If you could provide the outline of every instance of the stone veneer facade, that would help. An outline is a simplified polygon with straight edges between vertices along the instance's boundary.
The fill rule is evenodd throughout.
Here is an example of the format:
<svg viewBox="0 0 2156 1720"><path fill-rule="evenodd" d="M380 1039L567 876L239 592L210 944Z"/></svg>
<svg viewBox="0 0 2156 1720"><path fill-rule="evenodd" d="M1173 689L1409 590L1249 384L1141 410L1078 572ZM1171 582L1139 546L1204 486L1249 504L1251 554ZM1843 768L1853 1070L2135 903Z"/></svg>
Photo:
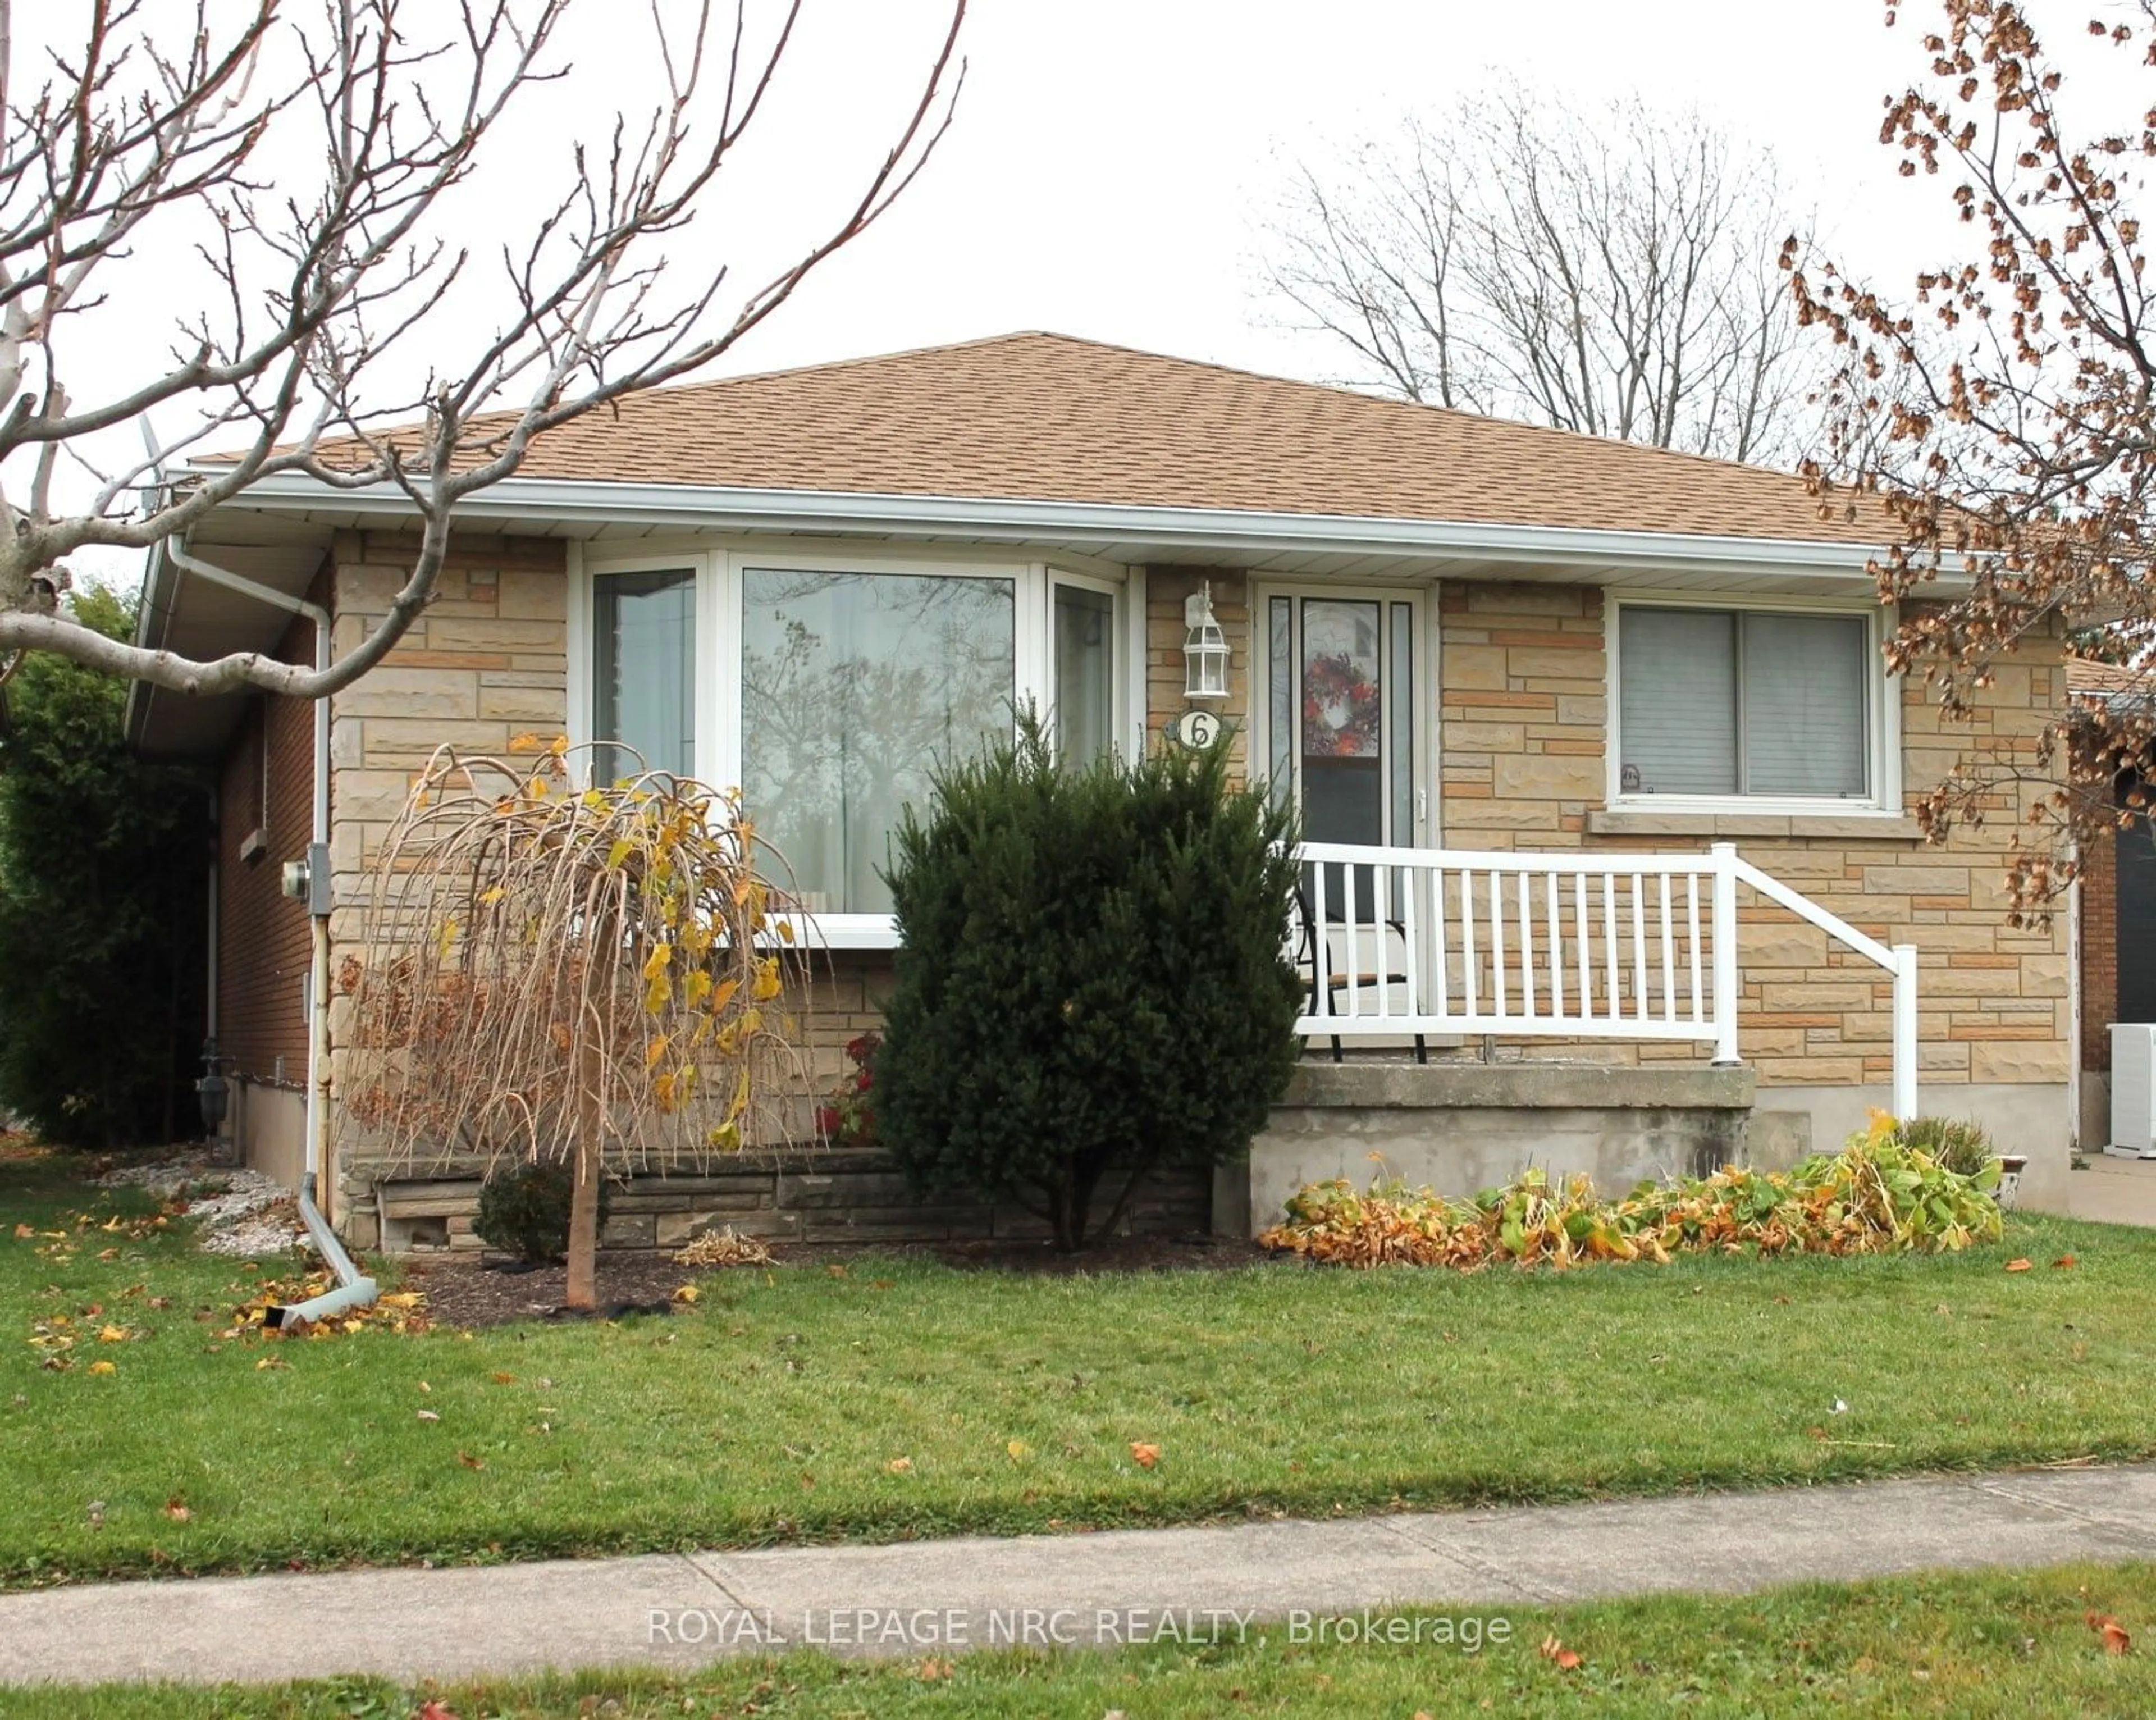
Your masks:
<svg viewBox="0 0 2156 1720"><path fill-rule="evenodd" d="M1439 655L1437 839L1453 848L1700 850L1718 839L1881 941L1919 944L1922 1059L1927 1111L1978 1113L2006 1137L2046 1154L2046 1169L2032 1167L2030 1199L2044 1199L2051 1157L2064 1178L2070 1040L2066 929L2010 927L2002 888L2006 841L2018 809L2000 805L1988 824L1928 846L1910 819L1713 818L1604 809L1609 683L1602 591L1558 583L1447 581L1434 595ZM516 733L567 728L566 557L554 540L471 538L456 545L437 601L383 665L333 702L335 946L348 950L367 858L401 805L413 773L438 744L499 752ZM1892 1069L1887 978L1799 921L1747 895L1742 905L1742 1050L1760 1087L1755 1137L1784 1153L1827 1143L1884 1098ZM1183 709L1183 599L1206 577L1234 655L1224 716L1240 725L1249 711L1251 579L1240 569L1155 567L1147 574L1143 680L1153 731ZM2047 655L2008 664L1969 729L1944 729L1917 682L1900 687L1904 791L1913 795L1969 744L2025 749L2063 692L2061 668ZM878 1020L890 958L873 954L837 956L814 988L807 1088L821 1092L839 1078L844 1042ZM404 542L341 533L332 552L336 645L347 649L379 614L405 572ZM1560 1047L1563 1056L1634 1063L1703 1061L1703 1046L1602 1045ZM342 1163L340 1197L360 1221L379 1165Z"/></svg>

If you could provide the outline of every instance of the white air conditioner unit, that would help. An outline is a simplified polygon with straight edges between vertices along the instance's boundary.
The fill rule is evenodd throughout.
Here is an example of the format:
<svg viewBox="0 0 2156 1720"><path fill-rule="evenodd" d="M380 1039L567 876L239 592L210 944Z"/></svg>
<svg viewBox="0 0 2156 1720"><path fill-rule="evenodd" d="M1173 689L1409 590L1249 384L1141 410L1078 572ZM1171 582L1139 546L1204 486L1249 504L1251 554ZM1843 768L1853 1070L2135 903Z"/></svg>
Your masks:
<svg viewBox="0 0 2156 1720"><path fill-rule="evenodd" d="M2156 1024L2119 1023L2110 1027L2112 1055L2110 1142L2105 1151L2111 1156L2156 1159Z"/></svg>

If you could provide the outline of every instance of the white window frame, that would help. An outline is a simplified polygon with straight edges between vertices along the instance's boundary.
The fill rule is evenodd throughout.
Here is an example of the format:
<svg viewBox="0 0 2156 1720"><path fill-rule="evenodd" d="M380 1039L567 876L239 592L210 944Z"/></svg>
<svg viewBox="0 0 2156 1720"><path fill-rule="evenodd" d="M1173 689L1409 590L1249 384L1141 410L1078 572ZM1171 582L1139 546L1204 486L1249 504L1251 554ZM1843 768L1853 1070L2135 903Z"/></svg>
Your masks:
<svg viewBox="0 0 2156 1720"><path fill-rule="evenodd" d="M1606 599L1607 728L1605 803L1612 810L1713 813L1723 815L1768 817L1820 816L1902 818L1902 722L1898 683L1887 675L1883 653L1887 629L1895 624L1896 611L1872 599L1629 589L1609 593ZM1862 797L1625 793L1621 786L1623 750L1620 723L1623 699L1621 643L1624 609L1633 607L1861 618L1865 620L1871 671L1866 678L1865 739L1868 793Z"/></svg>
<svg viewBox="0 0 2156 1720"><path fill-rule="evenodd" d="M1143 589L1136 571L1083 558L1021 559L1005 552L954 546L930 552L865 552L855 544L805 548L798 538L769 545L751 539L695 538L662 547L646 538L618 550L611 544L578 542L570 545L567 687L570 741L581 748L594 738L594 598L597 582L612 574L668 570L692 570L696 578L697 778L717 787L737 787L742 777L740 658L743 643L744 575L748 569L1008 579L1014 590L1014 697L1022 706L1029 697L1047 714L1054 693L1053 587L1070 583L1113 596L1114 698L1126 721L1118 726L1142 743L1146 725L1142 661L1132 660L1130 641L1142 638ZM833 949L888 949L897 944L895 917L888 914L828 912L800 918L798 935L815 946Z"/></svg>
<svg viewBox="0 0 2156 1720"><path fill-rule="evenodd" d="M1270 771L1271 755L1270 598L1337 598L1347 601L1407 602L1413 607L1410 660L1414 682L1410 743L1418 766L1412 774L1411 833L1393 832L1393 846L1434 847L1441 842L1439 741L1440 590L1434 582L1397 584L1260 579L1252 576L1247 655L1250 711L1246 714L1251 775ZM1383 743L1388 753L1396 743L1392 699L1384 699ZM1300 769L1296 770L1296 804L1300 810Z"/></svg>

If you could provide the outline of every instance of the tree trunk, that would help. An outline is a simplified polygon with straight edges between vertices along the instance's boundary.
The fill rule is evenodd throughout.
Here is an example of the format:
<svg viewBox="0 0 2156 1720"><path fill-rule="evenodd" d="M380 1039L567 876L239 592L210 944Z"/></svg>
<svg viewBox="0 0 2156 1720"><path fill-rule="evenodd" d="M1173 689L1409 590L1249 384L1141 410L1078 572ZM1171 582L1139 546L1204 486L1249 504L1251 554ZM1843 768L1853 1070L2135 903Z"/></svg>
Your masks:
<svg viewBox="0 0 2156 1720"><path fill-rule="evenodd" d="M601 1058L597 1045L587 1039L579 1055L573 1168L573 1188L567 1245L565 1307L588 1311L596 1306L596 1259L601 1172L600 1102Z"/></svg>

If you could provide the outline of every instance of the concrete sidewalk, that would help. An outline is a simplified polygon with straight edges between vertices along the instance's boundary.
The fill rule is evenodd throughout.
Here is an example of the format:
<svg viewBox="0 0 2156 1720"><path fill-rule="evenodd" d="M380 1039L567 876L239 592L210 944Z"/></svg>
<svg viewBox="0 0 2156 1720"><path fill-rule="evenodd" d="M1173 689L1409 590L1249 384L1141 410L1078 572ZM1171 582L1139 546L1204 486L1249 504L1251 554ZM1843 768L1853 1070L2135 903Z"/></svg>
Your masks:
<svg viewBox="0 0 2156 1720"><path fill-rule="evenodd" d="M1743 1592L1806 1579L1847 1579L1924 1569L2156 1557L2156 1465L2049 1471L1569 1506L1066 1536L662 1556L425 1570L393 1569L85 1586L0 1595L0 1682L158 1679L257 1681L365 1671L408 1680L641 1662L686 1668L724 1656L820 1643L843 1653L919 1655L1012 1643L1091 1645L1278 1630L1296 1611L1324 1618L1412 1604L1450 1604L1492 1619L1515 1607L1669 1590Z"/></svg>

